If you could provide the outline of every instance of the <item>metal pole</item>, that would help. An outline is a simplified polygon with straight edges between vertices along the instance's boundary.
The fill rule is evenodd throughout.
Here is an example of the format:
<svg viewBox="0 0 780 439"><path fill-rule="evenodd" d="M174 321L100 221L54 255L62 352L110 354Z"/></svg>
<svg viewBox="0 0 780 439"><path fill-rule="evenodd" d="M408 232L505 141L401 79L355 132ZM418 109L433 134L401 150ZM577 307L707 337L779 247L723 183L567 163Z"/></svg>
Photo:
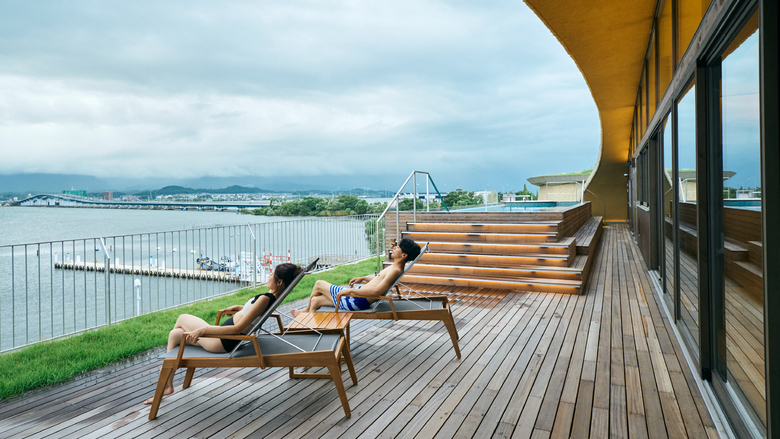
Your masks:
<svg viewBox="0 0 780 439"><path fill-rule="evenodd" d="M105 265L104 263L105 279L105 288L106 298L105 302L107 323L110 327L111 321L111 301L110 294L111 290L110 285L110 276L111 256L103 238L100 238L100 241L103 248L104 253L104 257ZM97 325L97 319L96 321L96 327Z"/></svg>
<svg viewBox="0 0 780 439"><path fill-rule="evenodd" d="M430 174L426 174L426 212L430 212L429 192L430 176Z"/></svg>
<svg viewBox="0 0 780 439"><path fill-rule="evenodd" d="M38 305L39 309L38 316L39 330L39 334L38 341L41 341L42 337L42 328L41 295L41 283L40 260L40 244L37 244L36 257L38 272Z"/></svg>
<svg viewBox="0 0 780 439"><path fill-rule="evenodd" d="M15 273L14 252L14 248L15 247L11 246L11 293L12 303L11 307L12 315L12 341L11 348L15 347Z"/></svg>
<svg viewBox="0 0 780 439"><path fill-rule="evenodd" d="M251 225L247 225L248 228L252 237L252 253L251 255L252 259L253 281L253 288L257 288L257 267L256 248L257 246L255 233L252 229Z"/></svg>
<svg viewBox="0 0 780 439"><path fill-rule="evenodd" d="M375 229L376 242L377 252L377 272L380 271L381 263L381 249L379 229L380 226L381 216L377 218Z"/></svg>
<svg viewBox="0 0 780 439"><path fill-rule="evenodd" d="M135 316L141 315L142 311L142 289L141 280L136 278L134 281L134 286L136 290L136 305L135 309L136 311Z"/></svg>
<svg viewBox="0 0 780 439"><path fill-rule="evenodd" d="M413 219L415 223L417 221L416 216L416 211L417 191L416 178L417 172L415 171L413 175L413 187L414 191L413 192L414 196L413 203Z"/></svg>
<svg viewBox="0 0 780 439"><path fill-rule="evenodd" d="M25 330L26 340L25 344L29 344L29 321L28 323L29 318L28 297L29 293L28 289L28 285L27 278L28 280L27 267L27 245L24 246L25 262L25 295Z"/></svg>

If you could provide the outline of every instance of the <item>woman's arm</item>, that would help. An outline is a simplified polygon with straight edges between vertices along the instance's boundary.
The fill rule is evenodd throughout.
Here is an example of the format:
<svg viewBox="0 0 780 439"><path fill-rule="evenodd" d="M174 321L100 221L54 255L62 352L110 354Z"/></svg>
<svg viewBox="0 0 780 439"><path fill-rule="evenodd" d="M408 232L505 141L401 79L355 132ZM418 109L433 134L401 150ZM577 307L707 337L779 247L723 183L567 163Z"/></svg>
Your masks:
<svg viewBox="0 0 780 439"><path fill-rule="evenodd" d="M229 307L219 311L221 312L224 313L230 312L234 313L243 310L243 305L236 305Z"/></svg>
<svg viewBox="0 0 780 439"><path fill-rule="evenodd" d="M187 339L188 342L194 344L202 335L235 335L243 333L251 324L254 319L262 314L262 310L265 310L269 301L268 297L261 296L248 308L243 308L243 316L236 320L234 315L234 325L222 326L208 326L191 332Z"/></svg>

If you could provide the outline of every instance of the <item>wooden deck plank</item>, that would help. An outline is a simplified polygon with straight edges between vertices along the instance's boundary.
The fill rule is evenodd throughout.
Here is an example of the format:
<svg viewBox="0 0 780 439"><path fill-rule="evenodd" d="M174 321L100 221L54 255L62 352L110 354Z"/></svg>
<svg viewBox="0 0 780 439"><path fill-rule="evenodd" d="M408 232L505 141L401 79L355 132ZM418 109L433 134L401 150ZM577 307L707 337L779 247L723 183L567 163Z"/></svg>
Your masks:
<svg viewBox="0 0 780 439"><path fill-rule="evenodd" d="M413 392L408 389L414 388L414 383L419 380L427 382L440 371L445 370L450 366L453 360L441 356L441 350L437 350L434 354L427 358L419 369L421 373L410 375L400 372L405 377L403 382L389 393L397 394L403 391L405 396ZM474 329L467 329L461 339L463 351L471 353L482 340L481 331L486 322L500 318L500 312L490 313L491 307L476 308L474 320L469 322L469 327ZM311 430L303 437L318 437L323 434L340 435L358 421L357 419L341 420L336 416L331 419L327 419L310 426ZM385 410L378 410L375 406L380 399L376 397L377 385L366 389L364 393L365 397L357 408L358 412L364 417L379 416ZM491 297L489 301L499 300L502 307L510 305L512 301L490 292ZM400 370L403 371L403 363L399 363ZM417 396L417 395L409 397L408 401ZM389 400L395 396L388 397L383 398ZM289 437L302 437L293 435Z"/></svg>
<svg viewBox="0 0 780 439"><path fill-rule="evenodd" d="M0 430L21 437L337 437L346 438L437 437L566 437L693 438L717 437L715 426L673 332L672 322L665 318L640 254L625 225L605 227L583 296L413 284L403 285L425 294L446 294L450 297L464 358L455 359L448 334L439 322L354 321L352 328L352 353L360 384L353 387L345 370L343 375L353 416L344 419L336 392L328 380L290 380L284 369L198 369L192 387L165 398L159 418L150 422L141 401L152 393L157 380L159 360L150 358L0 403ZM759 387L762 380L761 310L729 283L729 342L734 366L745 386ZM182 373L173 381L180 387Z"/></svg>

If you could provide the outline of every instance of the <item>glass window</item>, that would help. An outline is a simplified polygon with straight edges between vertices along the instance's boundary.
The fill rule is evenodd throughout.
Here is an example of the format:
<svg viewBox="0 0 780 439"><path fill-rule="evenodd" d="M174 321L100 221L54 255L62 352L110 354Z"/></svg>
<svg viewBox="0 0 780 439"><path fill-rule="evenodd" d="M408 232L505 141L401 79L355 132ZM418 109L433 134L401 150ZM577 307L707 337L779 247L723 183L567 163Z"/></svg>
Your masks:
<svg viewBox="0 0 780 439"><path fill-rule="evenodd" d="M663 144L662 179L663 194L662 199L664 247L664 275L665 283L664 290L665 294L664 296L670 309L674 309L674 303L676 292L675 286L676 284L675 263L677 256L674 238L674 214L675 209L674 200L674 178L671 117L667 117L664 123L664 128L662 140Z"/></svg>
<svg viewBox="0 0 780 439"><path fill-rule="evenodd" d="M677 103L677 146L676 189L678 193L677 214L678 219L679 263L679 307L682 326L688 330L688 341L694 345L692 351L698 357L699 331L699 314L698 249L697 194L696 140L695 125L695 88L693 84Z"/></svg>
<svg viewBox="0 0 780 439"><path fill-rule="evenodd" d="M759 61L759 39L756 13L723 54L721 64L721 112L723 172L723 199L722 203L724 268L722 272L722 281L725 324L726 378L743 400L743 404L756 420L756 424L766 426L766 410L764 349L762 251L761 213L762 209L760 136Z"/></svg>
<svg viewBox="0 0 780 439"><path fill-rule="evenodd" d="M661 14L658 19L657 35L658 41L658 61L659 83L659 96L663 96L671 81L674 69L673 51L672 14L672 0L664 0L661 11Z"/></svg>

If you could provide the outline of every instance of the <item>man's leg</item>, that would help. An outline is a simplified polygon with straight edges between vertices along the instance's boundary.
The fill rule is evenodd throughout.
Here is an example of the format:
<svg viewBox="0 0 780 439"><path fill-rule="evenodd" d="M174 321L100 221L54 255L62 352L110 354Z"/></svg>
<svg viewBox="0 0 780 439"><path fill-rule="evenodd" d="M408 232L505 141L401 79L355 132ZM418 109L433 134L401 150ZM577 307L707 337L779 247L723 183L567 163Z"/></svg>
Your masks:
<svg viewBox="0 0 780 439"><path fill-rule="evenodd" d="M330 292L330 288L331 284L322 280L317 280L310 296L309 302L306 308L302 310L291 310L290 313L295 317L303 312L314 312L323 306L333 305L333 303Z"/></svg>

